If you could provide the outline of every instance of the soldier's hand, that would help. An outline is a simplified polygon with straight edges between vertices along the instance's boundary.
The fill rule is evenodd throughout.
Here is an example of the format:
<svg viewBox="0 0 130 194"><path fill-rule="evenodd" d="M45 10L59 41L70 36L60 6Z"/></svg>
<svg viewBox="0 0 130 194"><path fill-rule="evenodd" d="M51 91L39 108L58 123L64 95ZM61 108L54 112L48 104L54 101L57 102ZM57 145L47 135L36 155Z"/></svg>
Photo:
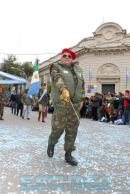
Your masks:
<svg viewBox="0 0 130 194"><path fill-rule="evenodd" d="M70 98L70 95L68 90L67 89L63 89L62 92L61 97L60 95L60 99L64 100L65 102L69 102Z"/></svg>

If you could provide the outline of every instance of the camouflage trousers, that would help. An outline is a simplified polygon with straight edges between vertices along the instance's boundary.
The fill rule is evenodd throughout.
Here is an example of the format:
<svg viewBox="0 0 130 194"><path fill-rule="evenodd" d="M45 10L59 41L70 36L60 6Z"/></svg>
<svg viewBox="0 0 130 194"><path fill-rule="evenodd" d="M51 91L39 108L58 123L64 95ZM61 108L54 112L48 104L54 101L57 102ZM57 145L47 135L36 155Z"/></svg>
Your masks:
<svg viewBox="0 0 130 194"><path fill-rule="evenodd" d="M69 103L64 104L62 103L57 103L54 107L54 111L52 117L52 129L51 133L49 137L48 144L51 145L55 145L58 141L58 140L65 130L65 137L64 150L67 151L71 151L75 150L75 146L74 145L77 134L77 130L79 125L79 122L73 109L71 104ZM80 107L80 103L75 103L77 104L73 104L76 111L79 117Z"/></svg>

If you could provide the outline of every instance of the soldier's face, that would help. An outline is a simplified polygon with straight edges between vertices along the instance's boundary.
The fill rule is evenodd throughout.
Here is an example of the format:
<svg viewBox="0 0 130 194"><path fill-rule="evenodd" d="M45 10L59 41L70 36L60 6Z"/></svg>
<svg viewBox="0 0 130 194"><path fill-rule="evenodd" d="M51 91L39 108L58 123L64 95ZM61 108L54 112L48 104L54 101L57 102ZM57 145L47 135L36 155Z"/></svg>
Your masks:
<svg viewBox="0 0 130 194"><path fill-rule="evenodd" d="M61 57L61 61L65 64L71 64L72 60L72 56L68 53L63 53Z"/></svg>

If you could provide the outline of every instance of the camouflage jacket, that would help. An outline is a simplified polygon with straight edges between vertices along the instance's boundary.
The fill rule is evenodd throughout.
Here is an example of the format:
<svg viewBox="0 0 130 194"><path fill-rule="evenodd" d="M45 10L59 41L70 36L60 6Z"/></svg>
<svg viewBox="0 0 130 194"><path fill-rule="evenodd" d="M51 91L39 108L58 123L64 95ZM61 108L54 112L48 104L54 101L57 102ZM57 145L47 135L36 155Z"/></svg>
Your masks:
<svg viewBox="0 0 130 194"><path fill-rule="evenodd" d="M84 81L83 76L82 70L77 62L74 63L74 61L69 67L66 65L60 62L57 63L52 65L50 71L52 83L51 95L52 99L52 103L55 104L55 103L60 101L60 98L59 98L63 89L66 88L70 93L70 97L72 101L72 102L76 103L82 101L85 97Z"/></svg>

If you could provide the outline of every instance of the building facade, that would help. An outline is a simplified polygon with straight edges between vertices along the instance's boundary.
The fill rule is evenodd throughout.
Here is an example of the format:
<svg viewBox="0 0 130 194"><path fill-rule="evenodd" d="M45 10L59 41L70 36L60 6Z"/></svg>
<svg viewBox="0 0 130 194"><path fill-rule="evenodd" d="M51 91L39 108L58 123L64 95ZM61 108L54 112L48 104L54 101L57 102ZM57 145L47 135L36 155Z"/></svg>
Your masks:
<svg viewBox="0 0 130 194"><path fill-rule="evenodd" d="M109 91L118 93L119 91L123 92L127 89L130 90L130 37L130 33L127 33L119 24L112 22L108 22L99 26L94 33L92 37L85 38L76 45L71 47L77 54L77 59L83 71L85 82L86 95L94 92L105 93ZM57 55L42 63L41 63L39 68L40 76L41 81L47 82L50 80L49 69L52 63L54 63L60 60L60 54Z"/></svg>

